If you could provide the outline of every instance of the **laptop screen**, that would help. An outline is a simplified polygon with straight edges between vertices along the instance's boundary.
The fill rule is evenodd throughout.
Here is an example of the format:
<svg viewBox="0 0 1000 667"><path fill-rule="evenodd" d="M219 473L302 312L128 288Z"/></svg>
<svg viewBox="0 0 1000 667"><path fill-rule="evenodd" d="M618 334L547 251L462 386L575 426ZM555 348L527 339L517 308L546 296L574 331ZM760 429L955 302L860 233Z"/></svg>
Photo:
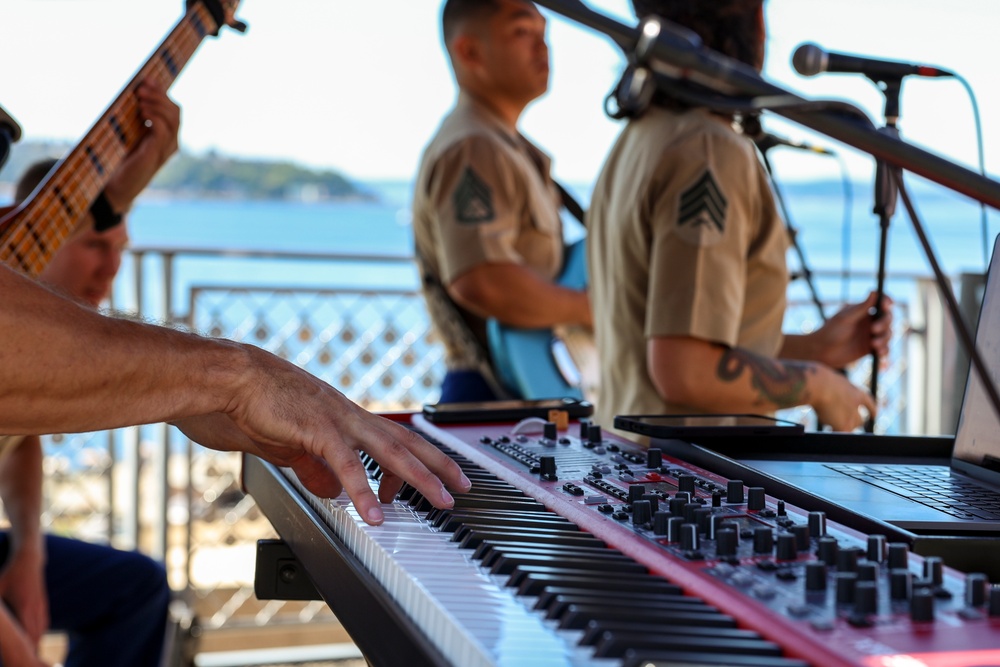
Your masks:
<svg viewBox="0 0 1000 667"><path fill-rule="evenodd" d="M977 372L971 366L969 374L957 429L953 457L964 462L1000 472L1000 423ZM985 365L995 384L1000 385L1000 259L997 254L1000 241L999 235L995 244L982 302L976 334L976 343Z"/></svg>

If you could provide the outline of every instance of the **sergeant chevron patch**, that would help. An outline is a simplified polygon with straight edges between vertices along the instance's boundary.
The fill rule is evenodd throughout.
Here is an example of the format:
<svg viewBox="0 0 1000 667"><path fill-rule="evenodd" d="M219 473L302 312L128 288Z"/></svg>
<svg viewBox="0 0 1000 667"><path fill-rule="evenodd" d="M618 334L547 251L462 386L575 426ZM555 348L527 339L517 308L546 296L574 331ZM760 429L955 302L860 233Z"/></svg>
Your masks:
<svg viewBox="0 0 1000 667"><path fill-rule="evenodd" d="M728 203L710 170L706 170L704 174L689 188L680 195L677 223L682 237L690 242L700 245L707 244L719 239L724 231Z"/></svg>
<svg viewBox="0 0 1000 667"><path fill-rule="evenodd" d="M490 188L475 172L470 166L466 168L453 195L453 204L457 222L464 224L477 224L492 221L495 216L492 200L492 193Z"/></svg>

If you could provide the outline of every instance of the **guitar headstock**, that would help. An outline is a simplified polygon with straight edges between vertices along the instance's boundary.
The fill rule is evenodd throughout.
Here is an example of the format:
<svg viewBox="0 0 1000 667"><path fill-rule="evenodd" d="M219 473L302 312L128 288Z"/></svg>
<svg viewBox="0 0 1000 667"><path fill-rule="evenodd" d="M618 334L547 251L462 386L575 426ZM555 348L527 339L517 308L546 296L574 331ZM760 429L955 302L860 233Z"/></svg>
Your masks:
<svg viewBox="0 0 1000 667"><path fill-rule="evenodd" d="M217 27L228 26L243 34L247 29L247 24L240 20L235 16L240 0L186 0L186 5L188 9L199 3L204 5L215 20ZM213 34L218 35L218 28Z"/></svg>

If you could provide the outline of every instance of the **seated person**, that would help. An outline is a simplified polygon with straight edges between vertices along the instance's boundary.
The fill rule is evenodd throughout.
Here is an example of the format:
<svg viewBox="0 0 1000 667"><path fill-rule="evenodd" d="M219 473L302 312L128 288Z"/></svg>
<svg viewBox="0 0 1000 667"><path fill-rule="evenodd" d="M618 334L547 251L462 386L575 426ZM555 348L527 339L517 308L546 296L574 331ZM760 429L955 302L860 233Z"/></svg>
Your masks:
<svg viewBox="0 0 1000 667"><path fill-rule="evenodd" d="M751 140L739 132L733 117L704 108L691 108L661 93L643 116L630 120L610 152L594 192L589 217L588 260L601 371L598 417L609 428L615 414L764 413L799 405L812 405L820 421L837 430L853 430L862 424L867 413L874 415L876 404L869 392L850 383L838 369L872 352L885 356L891 332L890 300L882 303L886 316L873 321L874 295L837 313L823 327L809 335L783 335L788 275L786 264L787 235L772 197L768 179ZM763 0L632 0L639 18L654 14L696 31L706 46L760 69L763 63L765 38Z"/></svg>
<svg viewBox="0 0 1000 667"><path fill-rule="evenodd" d="M560 324L592 325L587 293L562 287L553 282L563 263L563 244L559 194L550 174L550 159L518 132L517 122L526 106L547 91L549 64L545 35L546 22L532 2L517 0L447 0L443 10L443 35L459 89L458 101L425 151L418 173L413 206L416 253L431 321L445 345L447 369L440 400L444 402L491 400L502 396L486 351L486 318L519 327L547 328Z"/></svg>
<svg viewBox="0 0 1000 667"><path fill-rule="evenodd" d="M12 613L15 623L6 629L0 623L0 645L20 633L22 639L36 646L42 633L51 628L69 633L69 651L65 665L158 665L163 646L170 592L164 567L142 554L41 533L39 522L42 504L42 446L38 435L6 438L6 444L0 452L0 494L11 528L0 532L0 597ZM93 213L85 213L76 232L59 247L38 279L80 302L96 308L109 296L128 238L124 219L102 231L96 231ZM156 172L177 148L180 110L161 89L147 83L137 90L141 114L151 123L142 141L118 168L102 194L112 213L126 210ZM16 201L26 199L58 162L51 159L32 164L17 183Z"/></svg>
<svg viewBox="0 0 1000 667"><path fill-rule="evenodd" d="M71 546L82 556L69 567L52 554L62 552L63 542L41 538L38 522L41 454L34 436L45 433L80 432L168 421L194 441L220 451L243 451L292 470L304 486L322 498L348 493L364 521L376 525L385 521L378 502L390 502L406 480L438 508L455 504L445 486L464 492L472 486L456 463L425 440L390 421L367 413L327 384L291 364L253 346L212 339L129 320L105 317L2 265L0 270L0 433L30 436L0 436L0 488L13 526L0 556L0 662L8 667L41 664L37 657L38 638L66 612L73 645L67 665L157 665L167 593L162 568L147 559L128 556L129 570L109 572L108 553L78 543ZM114 175L104 192L111 215L125 208L174 149L163 138L176 135L178 118L169 116L177 108L158 91L145 86L139 92L141 114L153 124L145 138ZM357 451L362 449L383 465L377 493L372 490ZM90 568L102 579L100 592L83 595L74 586ZM99 287L76 292L77 299L99 303ZM95 623L93 641L78 642L76 630L87 631ZM129 619L123 610L107 610L126 599L132 604ZM65 587L71 609L56 601ZM57 559L61 569L45 581Z"/></svg>

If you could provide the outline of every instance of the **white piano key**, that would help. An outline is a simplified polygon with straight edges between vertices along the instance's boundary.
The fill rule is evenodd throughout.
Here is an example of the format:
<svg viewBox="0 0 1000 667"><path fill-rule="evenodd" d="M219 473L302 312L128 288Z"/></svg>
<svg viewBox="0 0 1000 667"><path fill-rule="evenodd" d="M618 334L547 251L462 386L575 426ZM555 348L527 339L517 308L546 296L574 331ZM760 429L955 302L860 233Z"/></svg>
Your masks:
<svg viewBox="0 0 1000 667"><path fill-rule="evenodd" d="M385 522L375 528L363 522L347 496L326 500L316 499L298 483L293 474L286 470L285 474L326 521L331 529L451 663L465 667L523 667L527 665L563 666L567 667L611 665L618 662L592 658L592 649L578 647L579 632L564 632L516 597L514 589L503 587L501 578L492 576L470 557L472 552L451 541L452 534L438 531L402 502L383 506Z"/></svg>

